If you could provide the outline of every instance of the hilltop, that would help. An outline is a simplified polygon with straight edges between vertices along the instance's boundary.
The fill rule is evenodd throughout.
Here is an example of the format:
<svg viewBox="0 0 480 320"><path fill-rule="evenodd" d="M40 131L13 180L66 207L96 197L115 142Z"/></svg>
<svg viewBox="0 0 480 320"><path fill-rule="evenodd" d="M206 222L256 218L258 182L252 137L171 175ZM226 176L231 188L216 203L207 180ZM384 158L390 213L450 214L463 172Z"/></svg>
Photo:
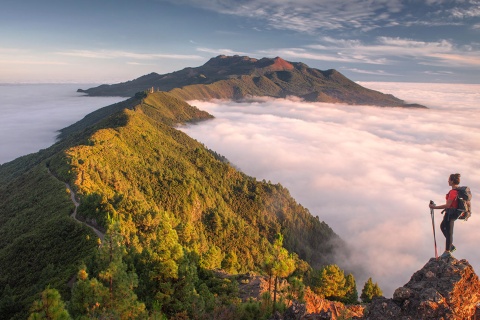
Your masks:
<svg viewBox="0 0 480 320"><path fill-rule="evenodd" d="M132 318L156 314L183 317L195 314L220 314L224 308L238 304L238 286L229 280L217 277L212 270L220 269L231 275L250 272L274 275L273 266L278 262L289 263L286 267L298 277L306 281L311 270L335 262L333 253L346 251L345 244L328 225L296 202L282 185L257 180L235 169L226 159L175 128L182 123L207 120L213 117L166 92L145 93L141 92L122 102L97 110L78 122L62 130L60 140L51 147L0 166L0 318L25 319L33 302L46 287L58 289L73 316L126 318L125 314L136 314ZM95 226L105 240L99 239L91 226L78 222L69 216L75 211L77 218ZM243 310L240 304L236 312Z"/></svg>
<svg viewBox="0 0 480 320"><path fill-rule="evenodd" d="M120 96L131 97L137 92L153 87L157 90L166 91L183 100L200 100L221 99L242 100L254 97L266 97L283 98L289 96L299 97L307 101L316 102L344 103L355 105L372 105L386 107L403 107L426 108L421 105L408 103L391 95L368 89L350 80L336 70L332 69L324 71L312 68L301 62L289 62L279 57L257 59L244 56L229 56L221 55L211 59L202 66L186 68L182 70L166 74L151 73L130 81L109 85L104 84L94 88L77 90L93 96Z"/></svg>

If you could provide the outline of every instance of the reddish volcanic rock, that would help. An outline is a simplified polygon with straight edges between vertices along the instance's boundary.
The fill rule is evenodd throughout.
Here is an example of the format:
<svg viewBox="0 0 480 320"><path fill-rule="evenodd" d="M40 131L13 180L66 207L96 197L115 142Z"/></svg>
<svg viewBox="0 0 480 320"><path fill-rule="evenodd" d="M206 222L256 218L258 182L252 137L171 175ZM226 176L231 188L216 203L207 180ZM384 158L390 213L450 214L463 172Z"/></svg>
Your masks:
<svg viewBox="0 0 480 320"><path fill-rule="evenodd" d="M415 273L407 284L399 288L394 292L393 299L377 298L368 306L363 319L400 319L404 320L411 319L470 319L475 315L477 305L480 301L480 282L471 265L465 260L458 260L452 257L438 260L433 258L420 270Z"/></svg>
<svg viewBox="0 0 480 320"><path fill-rule="evenodd" d="M294 69L294 66L290 63L286 61L279 57L277 57L272 61L274 61L272 65L268 67L269 69L273 71L292 70Z"/></svg>

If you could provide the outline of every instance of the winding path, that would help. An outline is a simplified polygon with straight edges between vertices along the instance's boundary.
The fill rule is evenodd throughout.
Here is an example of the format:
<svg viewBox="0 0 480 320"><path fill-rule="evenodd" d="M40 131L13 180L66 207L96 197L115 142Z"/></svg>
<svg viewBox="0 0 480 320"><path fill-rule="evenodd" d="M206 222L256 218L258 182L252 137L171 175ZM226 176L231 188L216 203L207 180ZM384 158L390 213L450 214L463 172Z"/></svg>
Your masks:
<svg viewBox="0 0 480 320"><path fill-rule="evenodd" d="M76 196L73 190L68 183L66 183L57 178L50 170L47 166L47 168L48 172L56 179L61 182L65 184L66 188L69 190L71 198L72 201L75 206L75 208L71 216L74 220L85 225L93 230L98 237L103 241L104 237L104 234L93 226L87 223L80 220L76 217L78 207L79 207L80 203L77 201Z"/></svg>

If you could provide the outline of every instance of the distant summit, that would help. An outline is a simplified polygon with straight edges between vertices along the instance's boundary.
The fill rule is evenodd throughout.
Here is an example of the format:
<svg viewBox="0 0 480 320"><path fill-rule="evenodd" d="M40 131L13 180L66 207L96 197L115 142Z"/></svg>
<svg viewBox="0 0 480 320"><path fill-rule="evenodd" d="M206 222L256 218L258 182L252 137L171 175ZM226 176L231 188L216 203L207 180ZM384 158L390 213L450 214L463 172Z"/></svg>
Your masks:
<svg viewBox="0 0 480 320"><path fill-rule="evenodd" d="M303 63L287 61L279 57L257 59L244 56L230 56L220 55L211 59L202 66L193 68L187 68L171 73L161 75L156 73L151 73L130 81L111 85L103 85L85 90L77 90L92 96L122 96L131 97L137 92L153 87L158 90L169 92L178 98L186 100L199 100L226 99L239 101L255 97L263 97L284 98L288 96L297 96L307 101L316 102L343 103L355 105L372 105L386 107L426 108L418 104L408 104L404 101L391 95L368 89L350 80L334 69L324 71L312 68Z"/></svg>

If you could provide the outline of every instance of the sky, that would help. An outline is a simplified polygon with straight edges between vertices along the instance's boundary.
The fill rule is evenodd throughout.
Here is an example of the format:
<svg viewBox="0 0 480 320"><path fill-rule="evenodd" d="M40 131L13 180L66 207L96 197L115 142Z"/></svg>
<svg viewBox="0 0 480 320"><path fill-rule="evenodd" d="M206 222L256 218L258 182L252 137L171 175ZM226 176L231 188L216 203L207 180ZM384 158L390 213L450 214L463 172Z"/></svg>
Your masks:
<svg viewBox="0 0 480 320"><path fill-rule="evenodd" d="M245 55L257 58L279 56L291 62L303 62L319 70L335 69L355 81L455 83L480 83L480 0L225 0L42 0L2 0L0 15L0 83L68 82L115 83L130 80L151 72L163 74L185 68L200 66L216 55Z"/></svg>
<svg viewBox="0 0 480 320"><path fill-rule="evenodd" d="M468 185L472 191L473 217L467 222L455 222L453 241L457 248L453 256L459 259L467 259L478 273L480 269L480 259L478 252L480 221L476 211L480 187L480 85L400 83L371 83L361 83L367 87L393 94L401 99L410 100L426 105L430 109L387 108L320 103L307 103L299 100L265 99L261 102L239 103L225 101L189 102L214 115L216 119L181 128L190 136L205 144L209 148L227 157L233 165L249 175L286 186L294 198L314 215L327 223L353 249L350 257L338 257L337 263L345 270L353 273L360 291L369 276L378 283L386 297L392 297L394 290L408 282L413 273L422 268L435 254L432 221L428 204L431 199L437 204L445 204L445 194L449 191L448 178L451 173L461 173L461 185ZM434 217L438 255L445 250L445 238L438 227L443 217L437 209Z"/></svg>

